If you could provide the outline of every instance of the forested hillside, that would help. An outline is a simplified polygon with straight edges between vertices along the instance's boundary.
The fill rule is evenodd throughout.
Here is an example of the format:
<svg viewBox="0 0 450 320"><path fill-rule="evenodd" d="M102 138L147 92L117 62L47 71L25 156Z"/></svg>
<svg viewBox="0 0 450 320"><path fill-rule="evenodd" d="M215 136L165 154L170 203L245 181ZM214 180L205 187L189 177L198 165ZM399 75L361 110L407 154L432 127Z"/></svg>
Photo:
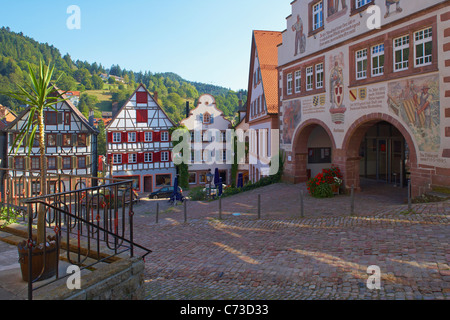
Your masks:
<svg viewBox="0 0 450 320"><path fill-rule="evenodd" d="M15 33L4 27L0 31L0 92L16 90L14 83L23 83L27 80L28 64L36 68L41 58L48 64L50 60L56 67L55 81L60 76L57 84L60 89L67 90L82 91L82 96L78 107L86 116L90 109L95 110L96 117L100 117L102 111L111 111L113 103L117 102L121 106L133 92L139 83L143 83L151 93L158 91L158 102L176 123L184 118L186 101L190 101L192 108L200 95L206 93L212 94L216 99L217 105L230 120L234 120L238 107L240 94L244 103L247 97L247 91L235 92L225 88L212 85L188 81L173 73L136 72L123 69L117 64L107 68L96 62L74 61L69 54L62 55L58 49L49 44L42 44L20 33ZM4 95L0 95L0 103L15 111L19 111L20 103ZM105 74L123 78L123 83L115 81L114 78L102 79L101 74Z"/></svg>

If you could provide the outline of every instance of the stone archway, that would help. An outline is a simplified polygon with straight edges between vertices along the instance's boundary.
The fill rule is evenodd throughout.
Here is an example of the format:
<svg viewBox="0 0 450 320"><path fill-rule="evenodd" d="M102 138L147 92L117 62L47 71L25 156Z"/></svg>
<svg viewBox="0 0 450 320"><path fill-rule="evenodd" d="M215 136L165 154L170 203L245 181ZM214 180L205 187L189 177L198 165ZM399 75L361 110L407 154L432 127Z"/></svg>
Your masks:
<svg viewBox="0 0 450 320"><path fill-rule="evenodd" d="M317 128L321 128L325 132L329 139L331 147L331 161L334 162L334 155L336 148L335 140L329 127L322 121L315 119L310 119L312 120L305 121L297 130L294 136L292 147L292 160L290 172L291 176L289 180L294 183L300 183L308 181L308 145L311 135Z"/></svg>
<svg viewBox="0 0 450 320"><path fill-rule="evenodd" d="M356 190L360 190L360 161L359 148L364 137L369 128L380 122L387 122L397 129L403 136L409 148L409 159L408 163L410 168L412 189L416 190L417 178L415 175L415 170L417 167L417 155L415 143L410 134L400 122L394 118L386 114L378 113L374 113L365 115L354 122L347 131L346 135L343 142L342 149L336 150L334 160L336 165L340 167L344 176L345 186L348 189L354 186ZM413 196L418 196L417 191L413 191Z"/></svg>

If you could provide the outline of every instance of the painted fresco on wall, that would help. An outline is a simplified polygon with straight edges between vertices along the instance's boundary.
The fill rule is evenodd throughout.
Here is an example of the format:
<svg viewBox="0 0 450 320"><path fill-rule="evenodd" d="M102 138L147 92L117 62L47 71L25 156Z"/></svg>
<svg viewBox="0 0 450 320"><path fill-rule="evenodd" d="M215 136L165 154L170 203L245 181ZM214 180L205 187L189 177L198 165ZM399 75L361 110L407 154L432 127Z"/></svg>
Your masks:
<svg viewBox="0 0 450 320"><path fill-rule="evenodd" d="M327 5L328 3L327 10L328 15L327 22L329 22L342 16L346 14L348 9L347 5L346 0L328 0Z"/></svg>
<svg viewBox="0 0 450 320"><path fill-rule="evenodd" d="M283 131L282 136L283 144L291 144L293 139L294 132L301 120L301 100L292 100L294 101L285 102L284 106L283 119Z"/></svg>
<svg viewBox="0 0 450 320"><path fill-rule="evenodd" d="M386 13L384 17L384 18L388 18L390 16L394 13L400 13L404 10L400 7L400 4L401 0L387 0L385 1L386 7ZM390 8L393 7L393 9Z"/></svg>
<svg viewBox="0 0 450 320"><path fill-rule="evenodd" d="M338 124L343 124L346 110L347 110L344 104L345 93L344 86L344 69L345 71L344 56L342 52L338 55L330 57L330 61L329 65L331 69L329 70L330 78L330 102L331 104L330 111L333 123Z"/></svg>
<svg viewBox="0 0 450 320"><path fill-rule="evenodd" d="M296 56L305 52L306 48L306 36L304 33L304 29L302 20L298 14L296 23L292 26L292 31L295 32L295 52L294 56Z"/></svg>
<svg viewBox="0 0 450 320"><path fill-rule="evenodd" d="M403 119L408 125L414 135L420 150L424 152L438 152L440 147L440 108L439 79L438 75L424 77L397 81L389 83L388 88L388 102L390 111Z"/></svg>

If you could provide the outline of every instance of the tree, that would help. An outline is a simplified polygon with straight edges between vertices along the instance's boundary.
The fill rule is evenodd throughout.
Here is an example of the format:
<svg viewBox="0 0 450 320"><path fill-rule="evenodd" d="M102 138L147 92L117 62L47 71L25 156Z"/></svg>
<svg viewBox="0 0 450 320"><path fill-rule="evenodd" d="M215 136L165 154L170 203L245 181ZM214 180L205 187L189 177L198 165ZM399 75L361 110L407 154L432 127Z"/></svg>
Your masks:
<svg viewBox="0 0 450 320"><path fill-rule="evenodd" d="M95 74L94 74L91 79L93 86L95 90L102 90L104 85L103 81L101 77Z"/></svg>
<svg viewBox="0 0 450 320"><path fill-rule="evenodd" d="M16 151L24 145L30 156L36 134L38 132L41 168L40 171L40 189L42 195L46 195L47 185L47 167L45 153L46 152L45 137L44 110L50 109L57 111L55 105L66 100L62 96L51 83L55 67L45 66L43 61L41 60L39 65L38 74L36 75L32 67L29 65L29 83L25 83L26 89L18 84L19 92L8 92L4 93L20 101L29 106L29 115L26 123L13 142L13 147ZM37 244L41 244L45 242L45 215L46 213L45 206L41 204L38 208L37 235ZM29 136L26 146L24 144L24 139Z"/></svg>
<svg viewBox="0 0 450 320"><path fill-rule="evenodd" d="M99 132L97 140L97 149L98 155L106 155L106 132L105 125L103 120L100 120L98 124L98 128L97 128Z"/></svg>

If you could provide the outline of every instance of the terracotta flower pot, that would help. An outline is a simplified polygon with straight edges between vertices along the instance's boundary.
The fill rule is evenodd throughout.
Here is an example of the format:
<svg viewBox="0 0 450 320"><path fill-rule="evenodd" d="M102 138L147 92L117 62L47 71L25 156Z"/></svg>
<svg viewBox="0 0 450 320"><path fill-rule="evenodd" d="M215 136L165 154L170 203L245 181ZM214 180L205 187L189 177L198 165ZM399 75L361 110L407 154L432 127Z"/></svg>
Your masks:
<svg viewBox="0 0 450 320"><path fill-rule="evenodd" d="M331 187L332 191L335 195L339 195L339 185L333 184L331 184Z"/></svg>
<svg viewBox="0 0 450 320"><path fill-rule="evenodd" d="M57 244L56 237L48 237L47 245L44 258L44 246L42 245L32 247L32 281L40 281L48 279L56 275L56 271L58 267L59 249ZM25 241L18 244L19 261L21 268L22 278L25 282L29 282L29 263L28 265L29 252L27 242Z"/></svg>

